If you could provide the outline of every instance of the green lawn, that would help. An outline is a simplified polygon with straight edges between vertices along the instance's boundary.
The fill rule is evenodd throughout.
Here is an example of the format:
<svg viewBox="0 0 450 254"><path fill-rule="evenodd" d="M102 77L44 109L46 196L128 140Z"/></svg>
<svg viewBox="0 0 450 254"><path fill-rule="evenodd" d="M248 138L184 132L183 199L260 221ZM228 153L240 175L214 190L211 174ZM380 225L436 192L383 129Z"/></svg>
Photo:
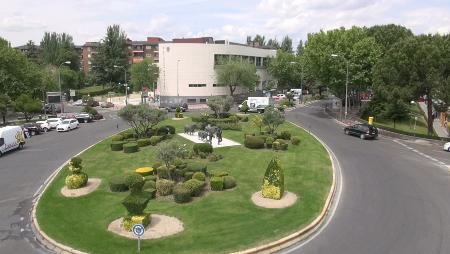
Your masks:
<svg viewBox="0 0 450 254"><path fill-rule="evenodd" d="M96 92L104 90L105 89L101 86L100 85L96 86L91 86L83 88L77 91L80 93L85 94L86 94L94 92Z"/></svg>
<svg viewBox="0 0 450 254"><path fill-rule="evenodd" d="M403 120L401 121L396 121L395 125L395 129L410 135L417 134L427 135L428 131L427 130L427 123L425 118L423 114L418 105L410 105L410 110L411 114L417 116L416 128L414 131L414 123L415 123L414 119ZM394 129L394 124L392 120L378 119L374 120L375 125L382 128L385 127L392 129Z"/></svg>
<svg viewBox="0 0 450 254"><path fill-rule="evenodd" d="M276 152L269 150L252 150L241 146L215 149L215 153L223 155L224 159L214 162L208 162L208 171L219 170L226 170L237 179L238 186L231 191L217 192L209 192L199 199L187 204L178 204L172 201L151 200L146 210L150 212L174 216L180 219L184 224L185 230L177 235L160 239L142 241L142 250L146 253L225 253L249 248L281 238L300 229L310 223L322 210L332 182L331 162L326 151L319 142L302 130L286 123L279 130L288 130L302 139L299 146L290 145L288 151ZM107 231L108 223L127 214L120 202L128 193L111 193L108 189L108 178L144 166L151 166L155 160L155 147L143 147L138 153L130 154L109 151L110 140L105 140L82 154L84 171L91 177L98 177L103 179L99 189L86 196L78 198L65 198L60 193L68 169L62 170L43 195L37 208L37 217L41 228L51 237L57 241L77 249L93 253L136 253L136 241L121 237ZM296 193L299 197L298 202L291 207L284 209L266 209L255 206L249 199L254 192L259 191L264 173L270 159L275 155L279 156L285 171L286 190ZM243 132L233 131L224 131L224 137L243 143ZM164 124L170 124L176 126L178 133L190 119L178 121L166 120ZM176 135L172 140L191 146L192 143ZM249 132L253 130L248 124L244 122L244 131Z"/></svg>

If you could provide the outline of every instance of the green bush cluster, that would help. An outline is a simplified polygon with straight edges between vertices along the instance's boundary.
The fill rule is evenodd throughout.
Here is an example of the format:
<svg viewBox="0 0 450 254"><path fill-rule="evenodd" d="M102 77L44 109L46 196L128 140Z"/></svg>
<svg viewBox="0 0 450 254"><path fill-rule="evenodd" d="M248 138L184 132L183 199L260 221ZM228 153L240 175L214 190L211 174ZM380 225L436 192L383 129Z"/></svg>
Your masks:
<svg viewBox="0 0 450 254"><path fill-rule="evenodd" d="M197 143L193 145L193 150L195 154L199 154L201 152L208 154L213 153L213 148L211 144L207 143Z"/></svg>
<svg viewBox="0 0 450 254"><path fill-rule="evenodd" d="M156 135L160 136L164 136L170 134L175 134L176 131L175 127L170 125L165 125L167 126L162 126L157 129L156 131Z"/></svg>
<svg viewBox="0 0 450 254"><path fill-rule="evenodd" d="M201 181L205 181L206 176L205 173L201 172L195 172L192 177L192 179L195 179Z"/></svg>
<svg viewBox="0 0 450 254"><path fill-rule="evenodd" d="M150 143L152 146L156 146L159 142L163 140L163 137L161 136L152 136L150 139Z"/></svg>
<svg viewBox="0 0 450 254"><path fill-rule="evenodd" d="M186 181L192 179L194 172L193 172L187 171L189 172L185 172L184 175L184 180Z"/></svg>
<svg viewBox="0 0 450 254"><path fill-rule="evenodd" d="M155 189L156 191L156 181L150 180L147 181L146 180L143 186L143 190Z"/></svg>
<svg viewBox="0 0 450 254"><path fill-rule="evenodd" d="M207 165L203 163L199 162L191 162L187 164L187 170L185 171L198 172L202 172L206 174L207 169Z"/></svg>
<svg viewBox="0 0 450 254"><path fill-rule="evenodd" d="M137 142L138 147L144 147L150 145L150 140L149 138L146 138L142 139L138 139Z"/></svg>
<svg viewBox="0 0 450 254"><path fill-rule="evenodd" d="M174 166L170 165L169 169L168 167L164 165L163 165L157 168L157 174L160 179L171 179L172 174L173 175L175 168Z"/></svg>
<svg viewBox="0 0 450 254"><path fill-rule="evenodd" d="M120 134L116 134L118 135L114 135L111 140L114 141L123 141L124 140L124 136Z"/></svg>
<svg viewBox="0 0 450 254"><path fill-rule="evenodd" d="M285 140L281 139L277 139L273 142L272 146L273 150L287 150L288 148L288 144Z"/></svg>
<svg viewBox="0 0 450 254"><path fill-rule="evenodd" d="M261 137L251 136L246 136L244 143L245 147L252 149L257 149L264 148L264 141Z"/></svg>
<svg viewBox="0 0 450 254"><path fill-rule="evenodd" d="M272 145L275 140L272 136L270 136L266 138L266 147L268 148L272 148Z"/></svg>
<svg viewBox="0 0 450 254"><path fill-rule="evenodd" d="M133 142L134 143L128 143L123 145L123 149L124 153L134 153L138 151L138 144Z"/></svg>
<svg viewBox="0 0 450 254"><path fill-rule="evenodd" d="M240 131L242 130L242 126L238 123L218 123L216 126L220 127L222 130L231 130Z"/></svg>
<svg viewBox="0 0 450 254"><path fill-rule="evenodd" d="M113 141L110 145L112 151L122 151L123 149L123 145L126 143L122 141Z"/></svg>
<svg viewBox="0 0 450 254"><path fill-rule="evenodd" d="M212 153L214 154L210 154L208 157L208 159L210 162L214 162L219 160L223 158L224 157L220 154L218 154Z"/></svg>
<svg viewBox="0 0 450 254"><path fill-rule="evenodd" d="M190 189L189 189L183 184L177 184L173 189L173 193L175 202L178 203L186 203L192 200Z"/></svg>
<svg viewBox="0 0 450 254"><path fill-rule="evenodd" d="M165 179L160 179L156 181L156 189L158 194L162 196L166 196L172 194L173 188L175 184L173 181Z"/></svg>
<svg viewBox="0 0 450 254"><path fill-rule="evenodd" d="M131 193L137 193L141 192L144 184L144 179L140 174L134 173L129 174L125 175L125 183L128 187L130 189Z"/></svg>
<svg viewBox="0 0 450 254"><path fill-rule="evenodd" d="M281 132L277 134L277 139L290 140L291 138L291 133L288 131L281 131Z"/></svg>
<svg viewBox="0 0 450 254"><path fill-rule="evenodd" d="M200 196L203 190L205 183L205 182L197 180L198 179L191 179L187 181L182 184L189 189L192 197L193 196L196 197L196 196Z"/></svg>
<svg viewBox="0 0 450 254"><path fill-rule="evenodd" d="M216 191L222 191L224 188L224 178L222 177L215 176L210 179L211 190Z"/></svg>
<svg viewBox="0 0 450 254"><path fill-rule="evenodd" d="M221 177L226 176L230 175L229 174L229 173L225 171L222 171L218 170L220 171L215 171L211 173L211 176Z"/></svg>
<svg viewBox="0 0 450 254"><path fill-rule="evenodd" d="M109 189L113 192L124 192L128 190L129 189L128 186L125 181L125 176L119 175L121 176L114 176L110 179L109 184Z"/></svg>
<svg viewBox="0 0 450 254"><path fill-rule="evenodd" d="M157 176L155 175L149 175L144 177L144 181L156 181L157 180Z"/></svg>
<svg viewBox="0 0 450 254"><path fill-rule="evenodd" d="M126 131L120 134L125 138L123 139L130 139L135 138L135 133L131 131Z"/></svg>
<svg viewBox="0 0 450 254"><path fill-rule="evenodd" d="M301 140L300 139L300 138L295 136L291 138L291 141L292 145L299 145Z"/></svg>

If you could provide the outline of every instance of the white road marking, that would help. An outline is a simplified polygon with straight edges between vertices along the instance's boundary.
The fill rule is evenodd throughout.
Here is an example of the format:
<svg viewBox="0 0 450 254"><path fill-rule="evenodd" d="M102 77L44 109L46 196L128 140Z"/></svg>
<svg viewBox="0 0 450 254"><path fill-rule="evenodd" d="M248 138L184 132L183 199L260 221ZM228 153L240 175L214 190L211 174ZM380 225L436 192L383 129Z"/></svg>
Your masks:
<svg viewBox="0 0 450 254"><path fill-rule="evenodd" d="M444 166L448 167L448 168L450 172L450 165L448 165L445 163L433 157L423 153L403 143L396 139L395 139L392 141L412 151L413 152L417 153L419 155L439 164L439 166Z"/></svg>

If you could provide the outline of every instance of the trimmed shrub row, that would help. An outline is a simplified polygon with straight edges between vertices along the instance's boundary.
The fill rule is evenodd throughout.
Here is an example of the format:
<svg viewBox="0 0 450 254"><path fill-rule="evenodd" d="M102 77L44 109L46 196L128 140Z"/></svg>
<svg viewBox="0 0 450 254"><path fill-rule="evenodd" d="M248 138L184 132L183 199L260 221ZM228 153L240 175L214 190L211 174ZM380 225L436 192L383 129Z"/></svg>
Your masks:
<svg viewBox="0 0 450 254"><path fill-rule="evenodd" d="M207 143L197 143L193 145L193 150L195 154L199 154L201 152L208 154L213 153L213 148L211 144Z"/></svg>
<svg viewBox="0 0 450 254"><path fill-rule="evenodd" d="M133 153L138 151L138 144L133 142L131 143L129 143L123 144L123 149L124 153Z"/></svg>

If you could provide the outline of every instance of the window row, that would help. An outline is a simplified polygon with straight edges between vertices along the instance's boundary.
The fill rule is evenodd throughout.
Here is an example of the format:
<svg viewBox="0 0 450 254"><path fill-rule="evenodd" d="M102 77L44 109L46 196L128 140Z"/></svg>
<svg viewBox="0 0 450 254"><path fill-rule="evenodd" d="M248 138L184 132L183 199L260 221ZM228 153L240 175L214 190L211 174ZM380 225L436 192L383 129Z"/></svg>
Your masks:
<svg viewBox="0 0 450 254"><path fill-rule="evenodd" d="M215 54L214 57L214 64L217 65L221 65L225 64L230 61L245 61L255 65L258 67L268 67L271 58L265 57L246 56L242 55L235 55L219 54Z"/></svg>

